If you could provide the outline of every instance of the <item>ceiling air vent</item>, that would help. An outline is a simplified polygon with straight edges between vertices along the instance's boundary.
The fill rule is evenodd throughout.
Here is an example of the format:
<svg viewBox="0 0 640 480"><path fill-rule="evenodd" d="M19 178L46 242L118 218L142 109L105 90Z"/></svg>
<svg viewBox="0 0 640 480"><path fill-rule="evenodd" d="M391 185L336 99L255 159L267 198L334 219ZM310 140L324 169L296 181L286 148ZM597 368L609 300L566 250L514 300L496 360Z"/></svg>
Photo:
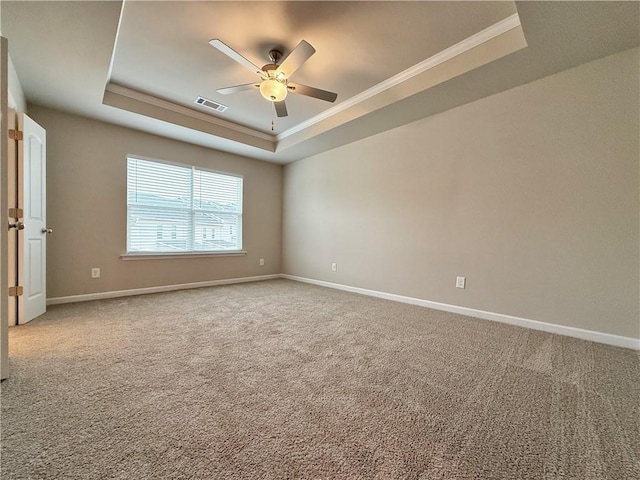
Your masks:
<svg viewBox="0 0 640 480"><path fill-rule="evenodd" d="M195 101L195 103L200 105L214 110L220 113L224 112L228 107L200 96L198 96Z"/></svg>

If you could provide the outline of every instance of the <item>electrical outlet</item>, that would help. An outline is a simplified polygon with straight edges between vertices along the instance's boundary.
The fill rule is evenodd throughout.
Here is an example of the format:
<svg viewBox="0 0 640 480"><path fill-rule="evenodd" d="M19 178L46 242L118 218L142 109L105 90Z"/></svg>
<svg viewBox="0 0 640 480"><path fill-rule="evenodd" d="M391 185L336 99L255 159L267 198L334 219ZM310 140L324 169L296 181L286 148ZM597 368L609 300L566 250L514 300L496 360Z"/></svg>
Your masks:
<svg viewBox="0 0 640 480"><path fill-rule="evenodd" d="M95 278L100 278L101 275L100 268L95 267L97 268L91 268L91 278L97 279Z"/></svg>
<svg viewBox="0 0 640 480"><path fill-rule="evenodd" d="M259 261L259 265L262 266L266 265L265 264L265 262L263 258L262 257Z"/></svg>
<svg viewBox="0 0 640 480"><path fill-rule="evenodd" d="M331 267L332 272L337 272L337 263L333 263L332 262Z"/></svg>
<svg viewBox="0 0 640 480"><path fill-rule="evenodd" d="M466 277L464 277L458 276L456 282L456 288L459 288L464 289L465 287L466 281Z"/></svg>

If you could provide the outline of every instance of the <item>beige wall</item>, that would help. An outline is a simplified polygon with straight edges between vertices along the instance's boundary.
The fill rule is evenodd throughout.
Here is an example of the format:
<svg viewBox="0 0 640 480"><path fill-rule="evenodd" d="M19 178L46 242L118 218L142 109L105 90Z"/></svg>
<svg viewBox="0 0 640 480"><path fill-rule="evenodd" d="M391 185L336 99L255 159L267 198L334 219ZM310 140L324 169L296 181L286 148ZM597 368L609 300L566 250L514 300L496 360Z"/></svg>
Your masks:
<svg viewBox="0 0 640 480"><path fill-rule="evenodd" d="M282 166L276 165L224 153L36 106L29 104L29 115L47 130L47 176L48 226L54 229L54 234L48 237L47 277L49 298L72 295L280 273L281 267ZM247 256L123 261L120 257L126 250L126 154L133 154L210 168L244 176L243 246ZM101 279L90 279L91 267L101 267ZM259 267L259 258L265 258L265 266Z"/></svg>
<svg viewBox="0 0 640 480"><path fill-rule="evenodd" d="M563 325L639 338L639 194L638 49L629 50L286 166L284 174L283 273ZM455 289L456 275L467 276L467 289ZM338 272L331 272L330 262L338 262Z"/></svg>
<svg viewBox="0 0 640 480"><path fill-rule="evenodd" d="M8 58L8 106L20 112L26 112L27 104L22 88L10 56Z"/></svg>

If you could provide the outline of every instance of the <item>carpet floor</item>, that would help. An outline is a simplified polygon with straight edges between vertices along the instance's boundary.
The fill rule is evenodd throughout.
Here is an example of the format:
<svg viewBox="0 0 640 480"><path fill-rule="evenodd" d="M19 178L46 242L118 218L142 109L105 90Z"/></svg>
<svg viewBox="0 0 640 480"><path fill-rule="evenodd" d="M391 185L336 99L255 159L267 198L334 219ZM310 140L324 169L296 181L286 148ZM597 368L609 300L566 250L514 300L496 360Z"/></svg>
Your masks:
<svg viewBox="0 0 640 480"><path fill-rule="evenodd" d="M54 306L32 323L10 329L10 378L1 384L1 473L3 479L530 479L640 479L640 364L638 352L285 280L270 281Z"/></svg>

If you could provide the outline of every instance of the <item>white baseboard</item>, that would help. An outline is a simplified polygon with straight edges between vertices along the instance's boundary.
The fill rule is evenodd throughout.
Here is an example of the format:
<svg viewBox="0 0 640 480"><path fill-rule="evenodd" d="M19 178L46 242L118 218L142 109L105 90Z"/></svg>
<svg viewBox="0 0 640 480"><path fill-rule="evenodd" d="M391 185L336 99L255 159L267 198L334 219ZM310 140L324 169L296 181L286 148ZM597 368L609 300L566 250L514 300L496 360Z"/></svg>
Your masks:
<svg viewBox="0 0 640 480"><path fill-rule="evenodd" d="M479 310L404 296L312 279L285 274L281 274L281 278L307 283L380 298L429 308L513 325L581 339L640 351L640 339L632 338L594 331L548 323L507 315Z"/></svg>
<svg viewBox="0 0 640 480"><path fill-rule="evenodd" d="M47 305L51 305L89 301L147 294L206 287L233 284L276 279L281 278L281 274L266 275L218 280L189 283L152 287L94 293L50 298L47 299Z"/></svg>
<svg viewBox="0 0 640 480"><path fill-rule="evenodd" d="M625 348L640 350L640 339L638 339L544 322L518 317L436 302L410 297L318 280L285 274L266 275L180 284L85 294L51 298L47 299L47 305L52 305L131 296L214 286L269 280L282 278L385 299L459 314L523 327Z"/></svg>

